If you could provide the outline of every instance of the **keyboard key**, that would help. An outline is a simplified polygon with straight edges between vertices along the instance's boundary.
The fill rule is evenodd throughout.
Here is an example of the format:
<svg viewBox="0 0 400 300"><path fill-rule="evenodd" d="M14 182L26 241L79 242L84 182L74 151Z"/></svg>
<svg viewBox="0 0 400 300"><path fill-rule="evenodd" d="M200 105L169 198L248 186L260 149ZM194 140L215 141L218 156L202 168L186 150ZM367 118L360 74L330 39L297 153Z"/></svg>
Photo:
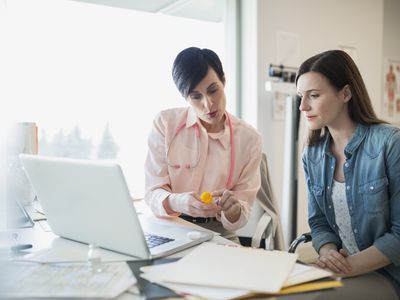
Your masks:
<svg viewBox="0 0 400 300"><path fill-rule="evenodd" d="M145 236L148 247L151 248L164 244L170 242L175 240L165 237L160 236L153 234L145 233Z"/></svg>

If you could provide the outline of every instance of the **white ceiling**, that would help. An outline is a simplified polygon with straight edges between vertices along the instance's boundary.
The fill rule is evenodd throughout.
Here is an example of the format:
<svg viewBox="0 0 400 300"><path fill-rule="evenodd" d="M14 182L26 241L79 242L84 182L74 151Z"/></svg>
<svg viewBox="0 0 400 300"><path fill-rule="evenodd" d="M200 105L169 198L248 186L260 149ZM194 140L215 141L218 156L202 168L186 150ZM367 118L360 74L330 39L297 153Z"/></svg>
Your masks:
<svg viewBox="0 0 400 300"><path fill-rule="evenodd" d="M226 1L222 0L73 0L76 1L104 5L115 7L138 10L147 12L160 13L168 15L190 18L218 22L222 21L223 19Z"/></svg>

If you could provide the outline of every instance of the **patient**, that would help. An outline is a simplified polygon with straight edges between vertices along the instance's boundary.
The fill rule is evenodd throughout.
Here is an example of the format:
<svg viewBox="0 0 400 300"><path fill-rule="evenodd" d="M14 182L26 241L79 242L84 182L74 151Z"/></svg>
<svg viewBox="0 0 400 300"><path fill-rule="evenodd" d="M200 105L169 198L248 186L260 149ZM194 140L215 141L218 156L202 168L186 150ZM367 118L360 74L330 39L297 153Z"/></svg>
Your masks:
<svg viewBox="0 0 400 300"><path fill-rule="evenodd" d="M302 100L299 109L303 112L308 124L309 132L307 143L303 155L303 164L308 190L308 211L313 245L319 254L317 262L318 266L329 269L344 276L352 276L377 270L389 279L400 296L400 130L377 118L372 106L371 101L359 70L349 55L339 49L321 53L308 59L300 66L296 79L297 91Z"/></svg>

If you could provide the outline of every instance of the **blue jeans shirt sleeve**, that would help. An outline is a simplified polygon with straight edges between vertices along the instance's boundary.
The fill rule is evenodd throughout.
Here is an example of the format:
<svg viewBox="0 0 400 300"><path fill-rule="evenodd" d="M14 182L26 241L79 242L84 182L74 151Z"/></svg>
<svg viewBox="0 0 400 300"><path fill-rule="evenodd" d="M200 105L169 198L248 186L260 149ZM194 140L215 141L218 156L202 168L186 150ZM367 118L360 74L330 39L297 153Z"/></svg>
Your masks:
<svg viewBox="0 0 400 300"><path fill-rule="evenodd" d="M326 217L324 213L319 206L315 198L315 194L321 193L323 192L322 188L317 190L316 189L312 190L312 186L311 181L308 170L308 164L307 159L305 154L303 154L303 164L305 177L307 185L308 193L308 221L311 231L313 248L314 247L318 253L320 249L324 244L331 243L335 244L339 249L342 243L339 237L332 229L328 222Z"/></svg>
<svg viewBox="0 0 400 300"><path fill-rule="evenodd" d="M389 226L390 230L374 241L374 246L378 248L384 255L388 257L395 266L400 266L400 131L395 131L392 136L388 139L385 156L386 158L386 169L388 180L389 195L390 215L390 224Z"/></svg>

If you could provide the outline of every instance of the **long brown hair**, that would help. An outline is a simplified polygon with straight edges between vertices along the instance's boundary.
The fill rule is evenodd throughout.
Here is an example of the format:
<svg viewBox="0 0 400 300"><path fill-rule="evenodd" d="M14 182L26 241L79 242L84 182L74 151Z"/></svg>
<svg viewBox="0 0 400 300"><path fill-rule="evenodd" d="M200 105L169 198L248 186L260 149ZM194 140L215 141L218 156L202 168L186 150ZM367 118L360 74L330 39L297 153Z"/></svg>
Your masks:
<svg viewBox="0 0 400 300"><path fill-rule="evenodd" d="M378 118L375 113L372 106L371 101L364 82L360 73L355 63L347 53L341 50L329 50L316 55L309 58L301 64L296 76L296 86L300 76L309 72L317 72L323 75L336 90L340 91L344 86L349 85L351 91L352 97L348 104L348 112L351 120L359 124L368 125L386 123L386 122ZM310 147L320 142L326 134L329 129L325 128L314 130L309 130L307 143Z"/></svg>

